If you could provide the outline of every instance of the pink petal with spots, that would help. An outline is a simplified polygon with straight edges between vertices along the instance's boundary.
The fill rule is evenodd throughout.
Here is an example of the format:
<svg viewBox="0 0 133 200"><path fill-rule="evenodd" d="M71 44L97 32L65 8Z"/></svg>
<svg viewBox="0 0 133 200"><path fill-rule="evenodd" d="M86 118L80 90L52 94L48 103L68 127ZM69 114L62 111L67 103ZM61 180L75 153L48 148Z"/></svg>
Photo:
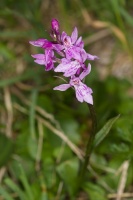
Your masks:
<svg viewBox="0 0 133 200"><path fill-rule="evenodd" d="M76 97L78 101L83 102L83 97L81 91L77 89L76 92Z"/></svg>
<svg viewBox="0 0 133 200"><path fill-rule="evenodd" d="M64 74L65 77L69 77L76 74L77 70L81 67L79 63L80 62L74 61L73 60L70 64L66 64L68 65L68 67Z"/></svg>

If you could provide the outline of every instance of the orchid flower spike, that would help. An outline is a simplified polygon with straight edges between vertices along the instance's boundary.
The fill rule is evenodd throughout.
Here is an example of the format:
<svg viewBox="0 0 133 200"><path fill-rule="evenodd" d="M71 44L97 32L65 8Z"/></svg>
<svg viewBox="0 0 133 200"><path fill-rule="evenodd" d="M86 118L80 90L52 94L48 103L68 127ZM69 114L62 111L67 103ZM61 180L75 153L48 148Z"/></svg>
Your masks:
<svg viewBox="0 0 133 200"><path fill-rule="evenodd" d="M53 89L56 90L64 91L71 87L73 87L75 90L77 100L81 102L86 102L90 104L93 104L92 89L82 82L83 79L89 74L91 70L91 66L88 62L87 66L86 63L87 62L91 60L93 61L99 58L95 55L92 55L86 52L84 48L84 43L81 36L78 39L78 31L76 26L72 32L71 36L67 35L67 34L64 30L61 34L60 30L60 26L59 23L57 19L52 19L51 24L51 31L50 36L52 37L53 41L49 41L49 40L43 38L32 41L29 41L30 44L34 46L39 47L43 49L44 53L32 55L33 58L35 59L34 62L41 65L44 65L46 71L53 70L56 72L63 73L63 76L69 79L67 84L62 84L58 86L57 86Z"/></svg>

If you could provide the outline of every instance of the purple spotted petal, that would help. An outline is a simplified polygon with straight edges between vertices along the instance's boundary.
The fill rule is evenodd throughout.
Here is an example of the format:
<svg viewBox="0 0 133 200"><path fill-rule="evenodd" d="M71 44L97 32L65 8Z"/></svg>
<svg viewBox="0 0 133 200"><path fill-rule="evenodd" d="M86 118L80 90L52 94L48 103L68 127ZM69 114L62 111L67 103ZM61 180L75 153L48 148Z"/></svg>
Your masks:
<svg viewBox="0 0 133 200"><path fill-rule="evenodd" d="M76 97L78 101L83 102L83 97L81 91L77 89L75 92L76 92Z"/></svg>
<svg viewBox="0 0 133 200"><path fill-rule="evenodd" d="M47 62L51 61L54 55L54 52L50 49L46 49L45 52L45 56L46 62Z"/></svg>
<svg viewBox="0 0 133 200"><path fill-rule="evenodd" d="M64 91L71 87L71 85L69 84L61 84L61 85L54 87L53 90L57 90Z"/></svg>
<svg viewBox="0 0 133 200"><path fill-rule="evenodd" d="M68 68L68 67L67 63L68 65L71 61L65 58L61 59L61 64L60 64L56 67L54 71L57 72L65 72Z"/></svg>
<svg viewBox="0 0 133 200"><path fill-rule="evenodd" d="M65 72L68 68L69 64L62 63L60 64L56 67L54 71L57 72Z"/></svg>
<svg viewBox="0 0 133 200"><path fill-rule="evenodd" d="M82 50L78 47L72 46L74 47L69 48L65 51L66 55L66 58L69 60L73 58L80 61L82 60L80 53L80 50Z"/></svg>
<svg viewBox="0 0 133 200"><path fill-rule="evenodd" d="M87 87L85 84L81 83L81 84L78 88L77 86L76 93L78 94L78 98L80 94L80 99L82 95L83 100L88 103L93 104L93 99L91 94L92 92L91 88Z"/></svg>
<svg viewBox="0 0 133 200"><path fill-rule="evenodd" d="M91 69L91 65L89 64L88 63L88 67L84 70L83 71L80 75L79 77L81 81L83 78L84 78L90 73Z"/></svg>
<svg viewBox="0 0 133 200"><path fill-rule="evenodd" d="M69 77L76 74L77 70L81 67L78 61L74 60L76 61L73 61L68 64L67 63L68 67L64 74L62 74L66 77Z"/></svg>
<svg viewBox="0 0 133 200"><path fill-rule="evenodd" d="M87 58L88 60L92 60L99 59L97 56L89 54L87 54Z"/></svg>
<svg viewBox="0 0 133 200"><path fill-rule="evenodd" d="M75 43L78 37L78 31L76 27L75 27L71 35L71 40L73 45Z"/></svg>

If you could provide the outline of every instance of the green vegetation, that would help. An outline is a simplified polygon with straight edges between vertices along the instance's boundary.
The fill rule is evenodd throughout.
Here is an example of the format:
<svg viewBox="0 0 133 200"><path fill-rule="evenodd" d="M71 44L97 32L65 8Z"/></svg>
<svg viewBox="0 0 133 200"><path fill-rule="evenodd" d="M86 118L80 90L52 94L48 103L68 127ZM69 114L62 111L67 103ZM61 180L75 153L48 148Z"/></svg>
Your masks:
<svg viewBox="0 0 133 200"><path fill-rule="evenodd" d="M60 0L56 1L44 0L25 0L21 1L9 0L1 0L0 5L0 83L0 175L0 200L88 200L102 200L115 199L120 200L125 197L125 199L133 200L133 80L133 41L132 37L133 29L133 18L132 14L133 6L133 2L124 0L107 0L109 1L97 0ZM94 143L94 150L91 156L90 164L83 183L76 197L75 190L77 179L83 158L83 152L85 151L86 143L91 131L91 120L88 108L85 103L80 103L76 100L74 92L70 89L65 92L53 91L53 87L62 83L62 80L54 76L53 72L46 73L43 67L34 63L30 55L38 53L40 49L34 47L29 44L29 40L34 40L40 38L49 38L50 22L52 18L56 18L60 21L61 29L66 31L68 34L72 32L74 26L77 26L79 33L84 38L86 51L99 57L98 61L92 62L92 71L90 76L84 81L93 89L93 93L97 118L97 134Z"/></svg>

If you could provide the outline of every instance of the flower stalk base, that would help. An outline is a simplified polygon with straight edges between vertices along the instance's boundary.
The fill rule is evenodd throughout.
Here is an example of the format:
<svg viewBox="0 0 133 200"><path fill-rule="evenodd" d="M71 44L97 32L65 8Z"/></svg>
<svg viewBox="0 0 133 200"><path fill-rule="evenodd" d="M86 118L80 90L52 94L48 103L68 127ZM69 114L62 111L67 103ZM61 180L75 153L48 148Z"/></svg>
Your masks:
<svg viewBox="0 0 133 200"><path fill-rule="evenodd" d="M78 192L82 185L85 175L87 171L87 169L90 159L91 154L93 149L93 145L96 133L97 122L96 118L96 114L94 108L94 106L90 104L87 104L89 108L91 117L92 119L92 128L90 136L87 142L86 149L86 150L83 163L80 171L78 182L77 186L76 190L77 189L76 193Z"/></svg>

